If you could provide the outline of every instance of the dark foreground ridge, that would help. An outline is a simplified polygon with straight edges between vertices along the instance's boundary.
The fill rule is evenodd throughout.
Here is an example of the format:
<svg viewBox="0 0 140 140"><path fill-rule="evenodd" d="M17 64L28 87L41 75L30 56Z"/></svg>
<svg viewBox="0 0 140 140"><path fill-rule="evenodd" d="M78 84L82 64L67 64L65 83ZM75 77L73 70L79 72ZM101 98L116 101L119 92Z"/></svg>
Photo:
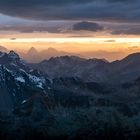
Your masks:
<svg viewBox="0 0 140 140"><path fill-rule="evenodd" d="M139 134L140 130L140 54L138 53L130 55L122 60L110 63L104 60L96 59L92 59L88 60L73 56L68 56L52 58L49 60L45 60L40 63L34 64L30 64L22 60L14 51L10 51L10 53L4 53L0 52L0 139L5 140L30 140L34 139L47 140L61 139L68 140L117 140L121 139L126 140L139 140L140 138Z"/></svg>

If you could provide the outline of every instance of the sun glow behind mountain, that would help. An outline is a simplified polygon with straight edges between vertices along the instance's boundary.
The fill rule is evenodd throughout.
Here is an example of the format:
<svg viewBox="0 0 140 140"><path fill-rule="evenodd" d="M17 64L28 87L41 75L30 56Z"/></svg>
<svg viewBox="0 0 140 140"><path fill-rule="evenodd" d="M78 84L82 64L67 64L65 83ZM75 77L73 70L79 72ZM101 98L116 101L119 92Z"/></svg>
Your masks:
<svg viewBox="0 0 140 140"><path fill-rule="evenodd" d="M6 46L9 49L15 49L23 51L27 51L30 48L34 46L36 49L40 51L45 50L50 47L52 47L56 49L68 52L78 53L92 51L101 51L114 52L118 52L125 53L125 55L124 56L130 53L140 51L140 39L138 38L103 38L79 37L59 38L53 38L49 37L51 38L7 38L9 39L1 38L0 41L2 46Z"/></svg>

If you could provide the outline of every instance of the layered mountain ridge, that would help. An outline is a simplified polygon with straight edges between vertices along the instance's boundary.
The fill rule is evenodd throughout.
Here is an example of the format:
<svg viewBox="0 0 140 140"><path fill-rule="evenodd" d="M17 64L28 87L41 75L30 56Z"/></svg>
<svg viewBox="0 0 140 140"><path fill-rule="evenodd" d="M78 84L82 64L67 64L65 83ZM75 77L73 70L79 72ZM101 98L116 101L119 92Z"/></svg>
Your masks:
<svg viewBox="0 0 140 140"><path fill-rule="evenodd" d="M103 59L86 59L78 57L72 56L64 56L52 58L48 60L45 60L40 63L36 64L31 64L30 66L34 68L36 68L43 72L48 74L51 78L53 78L58 77L56 78L63 77L78 77L84 81L89 82L95 82L106 83L111 84L109 83L116 84L120 84L131 81L135 80L136 78L140 76L140 72L139 74L140 68L140 58L139 60L140 54L138 53L134 53L136 54L132 54L121 60L116 61L112 62L109 62Z"/></svg>
<svg viewBox="0 0 140 140"><path fill-rule="evenodd" d="M100 139L104 138L108 138L106 131L111 133L114 139L114 136L118 138L124 133L126 140L127 140L130 135L133 136L140 133L134 128L140 117L139 115L140 97L139 95L140 91L140 54L138 53L129 55L129 56L119 61L115 61L111 63L103 59L86 59L74 56L64 56L52 58L35 64L29 63L21 59L18 54L11 50L9 53L0 52L0 138L5 139L16 138L19 140L40 138L44 140L49 139L54 139L58 138L75 140L78 138L84 138L81 136L85 133L86 139L96 138ZM140 125L138 122L137 125L139 131ZM117 132L113 133L117 128Z"/></svg>
<svg viewBox="0 0 140 140"><path fill-rule="evenodd" d="M30 93L30 89L36 92L40 92L45 94L49 94L50 90L58 90L58 93L64 91L71 92L71 94L75 92L82 92L78 95L84 94L87 95L91 92L98 93L112 92L110 91L115 87L120 87L128 83L132 83L140 77L140 60L139 62L140 53L132 54L123 59L119 61L109 62L103 59L86 59L74 56L64 56L52 58L48 60L45 60L40 63L32 64L25 61L20 58L18 54L13 51L8 52L10 53L0 52L0 61L1 75L1 79L9 82L1 82L1 87L6 89L5 92L6 92L12 95L15 92L26 92L22 94L26 94L27 87ZM8 92L8 87L11 87L11 90ZM84 89L86 91L81 91ZM3 84L5 83L4 88ZM14 92L11 91L14 90Z"/></svg>

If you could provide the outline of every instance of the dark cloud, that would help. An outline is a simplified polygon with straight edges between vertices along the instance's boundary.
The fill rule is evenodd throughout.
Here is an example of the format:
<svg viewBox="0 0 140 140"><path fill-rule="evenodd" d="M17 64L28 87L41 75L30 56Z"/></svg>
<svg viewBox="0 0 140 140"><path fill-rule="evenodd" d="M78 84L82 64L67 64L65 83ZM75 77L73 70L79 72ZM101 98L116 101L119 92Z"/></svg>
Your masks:
<svg viewBox="0 0 140 140"><path fill-rule="evenodd" d="M133 51L138 52L140 49L140 47L138 46L132 46L128 47L129 52L130 51Z"/></svg>
<svg viewBox="0 0 140 140"><path fill-rule="evenodd" d="M103 41L106 42L116 42L116 40L105 40L107 41Z"/></svg>
<svg viewBox="0 0 140 140"><path fill-rule="evenodd" d="M80 22L73 25L73 30L78 31L83 30L97 32L98 31L102 31L104 29L103 26L100 25L96 23L90 22Z"/></svg>
<svg viewBox="0 0 140 140"><path fill-rule="evenodd" d="M138 46L130 46L132 47L128 47L128 49L138 49L140 47Z"/></svg>
<svg viewBox="0 0 140 140"><path fill-rule="evenodd" d="M21 17L33 19L44 19L42 20L50 19L93 19L112 20L116 20L123 21L121 20L130 21L139 21L140 19L140 8L139 10L140 5L140 1L138 0L88 0L0 0L0 13L6 14L8 15Z"/></svg>
<svg viewBox="0 0 140 140"><path fill-rule="evenodd" d="M0 26L0 31L14 31L24 33L29 33L38 32L42 32L57 33L61 33L61 28L53 26L51 27L44 26L34 25L30 26L32 25L28 26L24 25L19 25L21 26L17 25L16 26L14 25L10 26Z"/></svg>
<svg viewBox="0 0 140 140"><path fill-rule="evenodd" d="M47 31L49 30L45 27L37 27L31 26L33 27L27 26L28 27L24 26L0 26L0 30L3 31L14 31L26 33L31 33L37 31L38 32Z"/></svg>
<svg viewBox="0 0 140 140"><path fill-rule="evenodd" d="M9 38L12 40L16 40L16 38Z"/></svg>
<svg viewBox="0 0 140 140"><path fill-rule="evenodd" d="M111 34L116 35L140 35L140 27L135 27L133 28L123 29L119 30L115 30L111 32Z"/></svg>

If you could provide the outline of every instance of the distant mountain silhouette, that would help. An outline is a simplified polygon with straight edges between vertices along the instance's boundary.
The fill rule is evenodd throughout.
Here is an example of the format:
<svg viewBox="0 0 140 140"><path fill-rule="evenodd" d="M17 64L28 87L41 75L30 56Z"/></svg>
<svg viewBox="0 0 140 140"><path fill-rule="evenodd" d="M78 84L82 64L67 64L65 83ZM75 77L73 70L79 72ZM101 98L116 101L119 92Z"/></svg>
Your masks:
<svg viewBox="0 0 140 140"><path fill-rule="evenodd" d="M104 58L110 61L119 60L121 58L122 58L127 55L128 54L126 54L123 52L111 52L99 50L100 51L95 51L85 52L81 53L81 56L85 58L98 58L99 59Z"/></svg>
<svg viewBox="0 0 140 140"><path fill-rule="evenodd" d="M87 52L71 53L67 52L55 49L55 48L50 47L46 50L40 51L36 51L38 50L34 47L31 47L25 54L20 52L20 55L26 60L30 62L34 62L34 63L43 61L43 60L47 59L47 60L51 58L52 57L67 56L65 55L70 56L76 56L88 59L89 58L95 58L102 59L106 58L105 59L110 61L119 60L119 59L125 57L123 56L127 56L128 55L122 52L116 52L100 51L93 51Z"/></svg>
<svg viewBox="0 0 140 140"><path fill-rule="evenodd" d="M30 62L39 62L45 59L50 59L52 57L63 56L68 55L72 55L72 53L68 53L63 51L59 51L53 48L51 48L51 47L46 50L40 51L42 52L37 51L33 46L32 48L30 48L28 52L24 55L23 56L24 59Z"/></svg>
<svg viewBox="0 0 140 140"><path fill-rule="evenodd" d="M3 52L8 52L8 49L2 46L0 46L0 51Z"/></svg>
<svg viewBox="0 0 140 140"><path fill-rule="evenodd" d="M32 47L28 50L27 55L33 55L31 56L35 55L38 55L38 50L37 52L36 48Z"/></svg>
<svg viewBox="0 0 140 140"><path fill-rule="evenodd" d="M40 54L35 47L31 47L27 52L27 53L23 55L23 58L28 61L31 62L37 62L41 59L41 55Z"/></svg>

